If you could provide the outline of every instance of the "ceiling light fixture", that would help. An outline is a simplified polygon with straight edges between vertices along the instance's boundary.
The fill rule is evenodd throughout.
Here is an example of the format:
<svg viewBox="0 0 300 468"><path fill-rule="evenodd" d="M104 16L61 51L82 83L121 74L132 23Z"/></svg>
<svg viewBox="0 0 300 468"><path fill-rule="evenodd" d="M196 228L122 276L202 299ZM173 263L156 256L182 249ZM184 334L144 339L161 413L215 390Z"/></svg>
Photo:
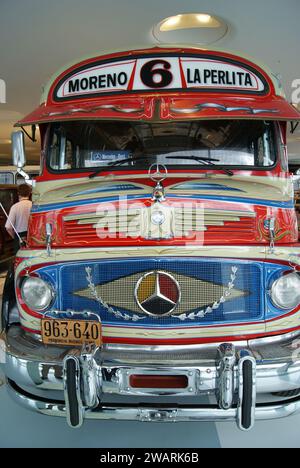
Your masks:
<svg viewBox="0 0 300 468"><path fill-rule="evenodd" d="M177 25L180 23L181 15L176 15L178 16L174 16L167 19L162 26L162 29L160 30L167 30L172 29Z"/></svg>
<svg viewBox="0 0 300 468"><path fill-rule="evenodd" d="M166 43L183 42L190 42L204 45L211 44L220 40L226 35L229 29L227 23L220 18L206 13L186 13L165 18L153 27L152 33L157 41Z"/></svg>
<svg viewBox="0 0 300 468"><path fill-rule="evenodd" d="M205 24L210 22L211 20L211 15L205 14L198 14L197 16L196 14L196 19L201 23L205 23Z"/></svg>

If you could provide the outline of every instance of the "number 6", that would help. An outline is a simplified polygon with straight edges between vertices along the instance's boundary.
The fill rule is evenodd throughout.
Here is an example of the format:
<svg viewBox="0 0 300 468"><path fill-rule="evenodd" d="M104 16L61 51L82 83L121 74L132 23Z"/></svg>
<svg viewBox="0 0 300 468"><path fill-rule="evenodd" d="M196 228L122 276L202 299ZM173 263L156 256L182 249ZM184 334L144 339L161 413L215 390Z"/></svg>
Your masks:
<svg viewBox="0 0 300 468"><path fill-rule="evenodd" d="M165 60L151 60L143 65L140 73L141 79L144 85L151 88L162 88L167 86L173 81L173 76L170 70L171 64ZM157 82L154 81L154 75L159 75L161 79ZM153 68L160 63L164 68Z"/></svg>

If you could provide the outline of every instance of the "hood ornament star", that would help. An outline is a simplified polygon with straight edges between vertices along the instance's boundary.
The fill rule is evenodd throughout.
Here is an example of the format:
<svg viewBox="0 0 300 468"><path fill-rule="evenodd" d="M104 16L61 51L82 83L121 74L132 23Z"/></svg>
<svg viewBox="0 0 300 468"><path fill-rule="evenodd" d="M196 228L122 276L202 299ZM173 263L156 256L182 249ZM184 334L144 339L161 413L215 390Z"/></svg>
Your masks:
<svg viewBox="0 0 300 468"><path fill-rule="evenodd" d="M165 193L164 188L162 184L162 181L166 179L168 173L167 168L163 164L155 163L149 167L148 174L152 181L156 182L156 184L154 188L153 189L152 197L152 201L157 202L161 202L165 201Z"/></svg>

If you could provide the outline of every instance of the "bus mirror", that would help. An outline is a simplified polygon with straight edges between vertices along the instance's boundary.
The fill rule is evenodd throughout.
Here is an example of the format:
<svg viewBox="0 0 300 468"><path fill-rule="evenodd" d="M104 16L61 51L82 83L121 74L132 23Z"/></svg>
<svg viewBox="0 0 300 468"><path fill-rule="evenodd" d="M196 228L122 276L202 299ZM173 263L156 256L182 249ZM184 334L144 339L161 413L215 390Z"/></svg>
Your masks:
<svg viewBox="0 0 300 468"><path fill-rule="evenodd" d="M15 165L18 169L22 169L25 166L26 162L25 150L24 133L21 131L15 131L17 132L13 132L11 137L12 141L12 151L13 165Z"/></svg>

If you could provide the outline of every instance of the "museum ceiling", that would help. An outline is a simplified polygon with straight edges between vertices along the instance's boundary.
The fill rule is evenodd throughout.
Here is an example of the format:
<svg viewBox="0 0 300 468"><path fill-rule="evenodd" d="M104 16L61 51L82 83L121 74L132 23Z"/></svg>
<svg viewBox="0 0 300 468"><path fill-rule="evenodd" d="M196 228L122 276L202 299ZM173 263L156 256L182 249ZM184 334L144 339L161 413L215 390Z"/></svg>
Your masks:
<svg viewBox="0 0 300 468"><path fill-rule="evenodd" d="M107 50L149 45L157 43L152 33L154 26L164 18L182 13L204 12L221 17L229 27L228 32L222 40L217 42L214 46L247 54L264 63L281 76L288 99L292 101L293 81L300 78L299 53L300 34L299 30L300 4L299 0L264 0L241 1L231 0L186 0L183 4L182 0L154 0L147 2L140 0L111 0L107 2L103 0L65 0L61 1L33 0L0 0L0 78L6 82L6 103L0 103L0 164L7 164L10 160L10 135L14 123L38 105L42 87L53 73L66 64L86 55L100 54ZM300 157L300 132L299 126L295 133L289 136L289 148L291 160ZM39 144L27 141L27 158L30 163L39 162Z"/></svg>

